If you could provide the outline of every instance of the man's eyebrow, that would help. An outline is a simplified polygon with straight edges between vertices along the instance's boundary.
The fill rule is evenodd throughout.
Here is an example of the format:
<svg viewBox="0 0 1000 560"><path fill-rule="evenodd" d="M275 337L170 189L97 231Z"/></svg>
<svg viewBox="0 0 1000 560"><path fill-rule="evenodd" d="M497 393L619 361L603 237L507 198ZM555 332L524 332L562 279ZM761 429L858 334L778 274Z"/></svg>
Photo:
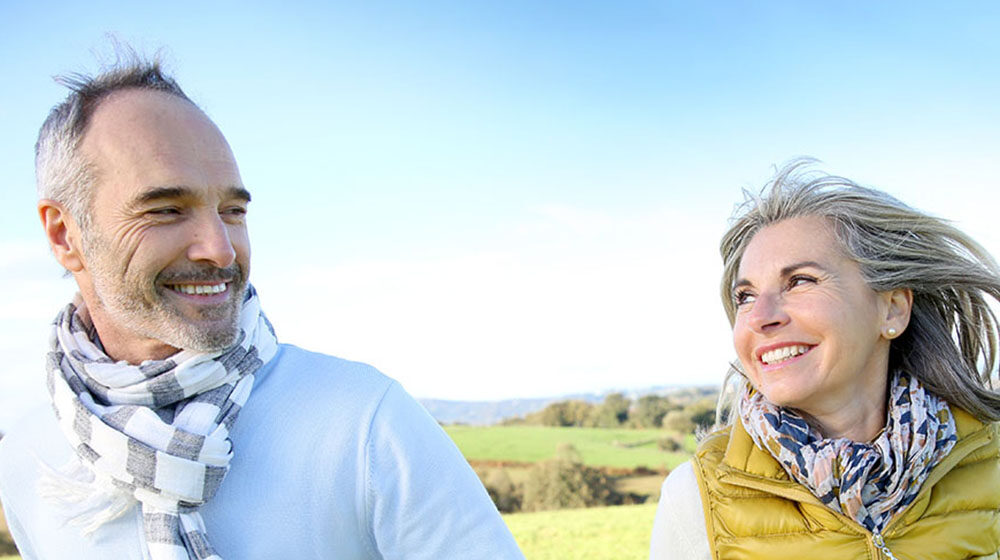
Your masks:
<svg viewBox="0 0 1000 560"><path fill-rule="evenodd" d="M827 269L816 261L802 261L800 262L791 264L784 267L780 270L781 277L786 277L790 275L795 271L799 269L808 267L817 268L823 270ZM746 286L751 286L752 282L745 278L739 278L734 283L731 290Z"/></svg>
<svg viewBox="0 0 1000 560"><path fill-rule="evenodd" d="M151 188L139 194L133 201L136 206L159 200L181 198L195 196L195 192L191 188L180 186L164 186ZM246 202L251 202L251 197L250 193L246 188L233 186L228 188L226 192L229 198L234 198L242 200Z"/></svg>
<svg viewBox="0 0 1000 560"><path fill-rule="evenodd" d="M170 186L168 187L155 187L144 191L134 198L134 205L140 205L162 199L181 198L194 194L189 188L177 186Z"/></svg>
<svg viewBox="0 0 1000 560"><path fill-rule="evenodd" d="M246 202L251 202L251 196L250 192L246 189L242 187L235 187L235 186L228 189L230 197L240 199Z"/></svg>

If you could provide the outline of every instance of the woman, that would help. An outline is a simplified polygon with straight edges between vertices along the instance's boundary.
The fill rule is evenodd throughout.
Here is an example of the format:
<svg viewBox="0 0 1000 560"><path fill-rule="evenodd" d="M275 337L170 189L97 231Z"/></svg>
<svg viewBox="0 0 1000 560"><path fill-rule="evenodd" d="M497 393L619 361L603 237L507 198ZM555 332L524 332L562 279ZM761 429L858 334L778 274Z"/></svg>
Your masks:
<svg viewBox="0 0 1000 560"><path fill-rule="evenodd" d="M663 485L651 543L652 559L997 558L1000 547L1000 396L996 391L997 321L987 302L1000 300L1000 268L976 242L943 221L918 212L882 192L858 186L844 179L804 172L800 160L782 169L761 198L749 196L720 244L724 263L722 300L733 329L738 384L728 426L703 439L693 459L672 472Z"/></svg>

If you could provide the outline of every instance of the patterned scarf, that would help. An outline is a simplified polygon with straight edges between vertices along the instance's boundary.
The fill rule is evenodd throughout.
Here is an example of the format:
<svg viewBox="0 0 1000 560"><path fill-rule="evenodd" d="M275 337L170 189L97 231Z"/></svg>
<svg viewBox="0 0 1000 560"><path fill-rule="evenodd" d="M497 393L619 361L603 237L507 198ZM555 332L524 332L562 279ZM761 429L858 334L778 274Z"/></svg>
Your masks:
<svg viewBox="0 0 1000 560"><path fill-rule="evenodd" d="M740 412L743 425L758 447L769 452L782 466L791 479L806 487L828 507L857 521L872 533L879 533L896 513L900 512L915 499L930 470L951 451L957 440L955 421L946 402L925 390L917 380L901 372L892 378L886 426L871 443L858 443L845 438L825 439L794 410L779 407L765 400L758 391L746 391L740 404Z"/></svg>
<svg viewBox="0 0 1000 560"><path fill-rule="evenodd" d="M75 522L90 532L127 511L137 500L141 505L146 544L152 560L221 560L210 544L198 508L213 496L228 470L233 454L229 433L252 388L255 371L275 354L277 345L272 326L261 312L255 290L248 286L242 307L237 340L232 347L219 352L205 353L183 350L164 360L146 361L137 366L111 360L95 342L91 319L79 296L56 317L47 361L48 387L60 427L76 452L75 461L62 472L50 471L42 483L42 494L65 508Z"/></svg>

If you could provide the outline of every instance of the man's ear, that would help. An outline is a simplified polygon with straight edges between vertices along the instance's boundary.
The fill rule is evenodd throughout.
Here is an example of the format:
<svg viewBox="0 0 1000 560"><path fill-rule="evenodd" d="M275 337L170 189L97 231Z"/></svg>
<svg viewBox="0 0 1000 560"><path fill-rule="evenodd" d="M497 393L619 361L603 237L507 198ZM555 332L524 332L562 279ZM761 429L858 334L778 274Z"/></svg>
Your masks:
<svg viewBox="0 0 1000 560"><path fill-rule="evenodd" d="M38 210L45 234L56 260L68 271L72 273L78 272L84 268L84 260L80 250L80 229L68 211L60 203L50 199L43 199L38 202Z"/></svg>
<svg viewBox="0 0 1000 560"><path fill-rule="evenodd" d="M913 297L912 290L908 288L899 288L888 291L885 294L888 304L885 318L885 329L892 333L888 338L894 338L906 330L910 319L913 301Z"/></svg>

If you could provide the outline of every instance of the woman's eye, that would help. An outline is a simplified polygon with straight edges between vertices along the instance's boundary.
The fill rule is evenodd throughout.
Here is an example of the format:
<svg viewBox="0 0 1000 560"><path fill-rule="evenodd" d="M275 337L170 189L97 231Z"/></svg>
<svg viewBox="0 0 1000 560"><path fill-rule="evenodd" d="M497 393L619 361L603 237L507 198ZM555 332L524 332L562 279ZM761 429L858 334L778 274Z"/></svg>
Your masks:
<svg viewBox="0 0 1000 560"><path fill-rule="evenodd" d="M816 282L816 279L810 276L802 275L797 275L790 278L788 283L789 287L795 287L800 286L806 284L811 284Z"/></svg>
<svg viewBox="0 0 1000 560"><path fill-rule="evenodd" d="M755 300L755 296L747 291L742 291L734 294L733 299L736 306L739 307L751 303Z"/></svg>

